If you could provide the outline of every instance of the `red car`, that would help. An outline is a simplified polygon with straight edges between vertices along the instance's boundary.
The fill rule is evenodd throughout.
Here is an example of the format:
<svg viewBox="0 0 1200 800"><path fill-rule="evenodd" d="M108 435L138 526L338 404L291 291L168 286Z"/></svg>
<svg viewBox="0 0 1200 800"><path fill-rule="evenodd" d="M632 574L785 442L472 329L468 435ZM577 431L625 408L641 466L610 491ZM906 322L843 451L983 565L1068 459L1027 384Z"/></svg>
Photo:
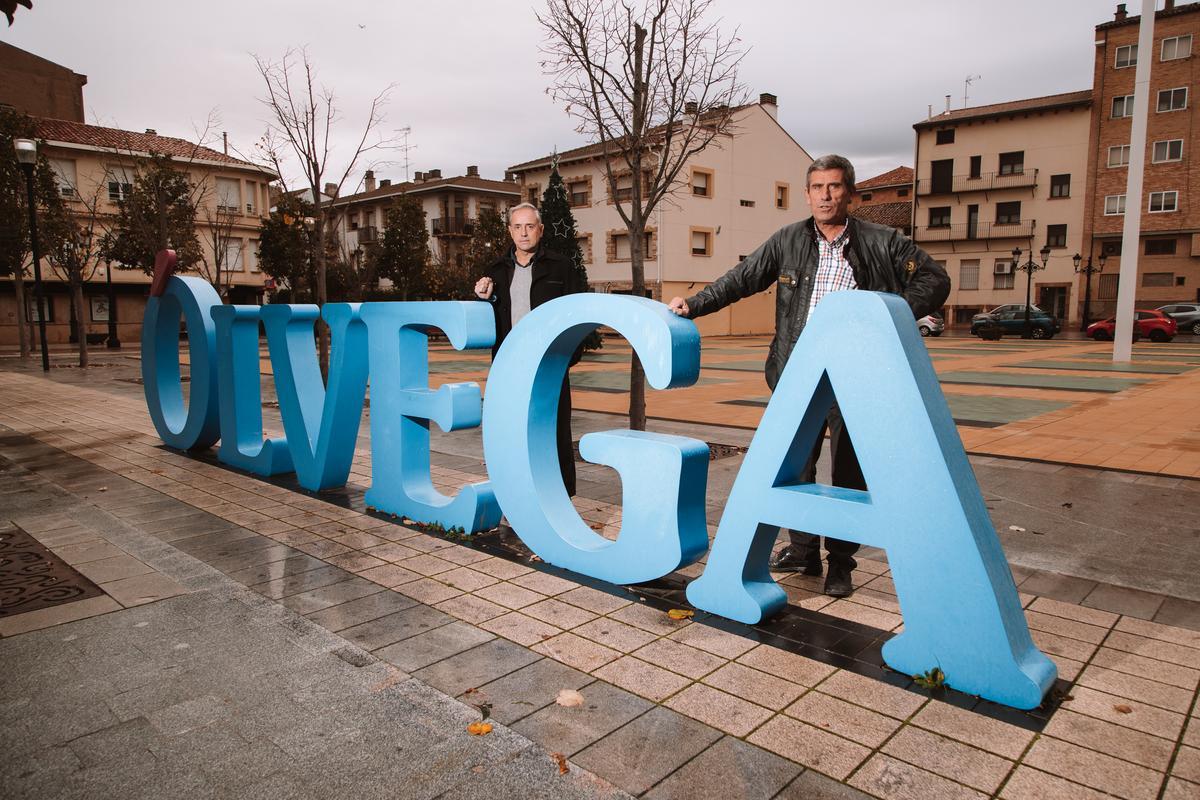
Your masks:
<svg viewBox="0 0 1200 800"><path fill-rule="evenodd" d="M1157 310L1135 310L1137 331L1142 337L1146 337L1155 342L1168 342L1174 337L1177 331L1177 322L1171 317ZM1115 318L1105 320L1094 323L1087 328L1087 335L1097 341L1105 341L1113 339L1115 327Z"/></svg>

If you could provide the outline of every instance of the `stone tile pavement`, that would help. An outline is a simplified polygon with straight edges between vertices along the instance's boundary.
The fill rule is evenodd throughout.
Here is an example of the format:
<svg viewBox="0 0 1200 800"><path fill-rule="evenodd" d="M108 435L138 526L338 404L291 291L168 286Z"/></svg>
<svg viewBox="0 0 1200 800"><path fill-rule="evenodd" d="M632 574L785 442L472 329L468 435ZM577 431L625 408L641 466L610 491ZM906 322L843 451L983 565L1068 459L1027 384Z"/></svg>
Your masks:
<svg viewBox="0 0 1200 800"><path fill-rule="evenodd" d="M1138 618L1157 615L1167 600L1032 570L1018 574L1034 638L1075 685L1042 731L1019 715L1001 719L784 650L697 620L675 620L620 588L605 589L526 561L514 561L164 449L154 437L139 400L13 373L0 373L0 455L8 464L0 509L53 550L100 578L114 605L85 619L49 618L0 630L0 657L14 676L2 691L8 779L26 795L157 796L180 789L217 796L302 796L349 788L367 795L414 785L413 797L490 792L506 796L601 796L618 790L648 796L799 797L1192 797L1200 790L1199 621L1191 614L1178 627ZM799 576L785 580L794 605L892 631L902 622L882 556L864 559L855 596L832 602ZM583 499L579 510L602 531L615 532L620 512L607 501ZM480 714L471 706L491 708L497 737L468 738L461 729ZM449 491L478 473L436 466L436 480ZM554 701L563 688L580 691L584 704L567 708ZM552 753L567 759L569 774L560 777ZM354 479L363 482L369 463L359 458Z"/></svg>

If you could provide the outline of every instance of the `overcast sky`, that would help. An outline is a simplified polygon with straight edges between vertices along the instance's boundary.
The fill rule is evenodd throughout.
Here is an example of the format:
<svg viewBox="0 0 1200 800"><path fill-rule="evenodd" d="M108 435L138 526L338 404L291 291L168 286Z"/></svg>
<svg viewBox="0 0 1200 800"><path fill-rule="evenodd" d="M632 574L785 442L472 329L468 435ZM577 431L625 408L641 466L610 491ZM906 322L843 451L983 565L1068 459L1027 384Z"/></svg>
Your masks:
<svg viewBox="0 0 1200 800"><path fill-rule="evenodd" d="M411 170L441 169L444 176L462 174L467 164L478 164L484 177L500 178L507 166L585 143L564 111L545 94L548 79L540 73L538 48L542 35L533 13L542 5L508 0L460 0L454 3L279 0L176 2L172 0L34 0L34 11L18 10L14 26L0 29L3 40L89 76L85 92L87 122L190 138L214 109L234 147L248 154L266 127L262 84L251 54L277 60L289 47L308 46L323 83L337 93L342 114L337 140L346 144L358 136L371 97L391 82L395 84L387 109L386 132L409 125ZM754 96L763 91L779 95L779 121L812 156L836 151L852 158L862 179L912 161L913 123L944 107L947 93L954 108L963 107L964 77L979 75L970 90L970 106L1090 88L1096 24L1112 19L1116 3L1109 0L1010 0L1004 4L929 0L812 3L806 0L715 0L713 11L727 31L738 27L747 50L740 76ZM402 181L404 155L392 150L377 175Z"/></svg>

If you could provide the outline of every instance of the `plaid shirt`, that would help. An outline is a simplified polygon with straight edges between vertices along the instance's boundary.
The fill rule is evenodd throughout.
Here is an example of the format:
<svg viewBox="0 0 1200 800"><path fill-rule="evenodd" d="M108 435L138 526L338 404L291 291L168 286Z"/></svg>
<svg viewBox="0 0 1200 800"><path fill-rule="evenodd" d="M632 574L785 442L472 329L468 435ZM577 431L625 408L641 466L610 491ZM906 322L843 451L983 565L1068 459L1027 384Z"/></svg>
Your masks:
<svg viewBox="0 0 1200 800"><path fill-rule="evenodd" d="M818 267L810 300L808 311L809 318L820 301L828 293L840 290L857 288L852 268L844 256L844 249L848 243L849 227L844 228L842 233L833 241L828 241L814 224L814 232L818 247Z"/></svg>

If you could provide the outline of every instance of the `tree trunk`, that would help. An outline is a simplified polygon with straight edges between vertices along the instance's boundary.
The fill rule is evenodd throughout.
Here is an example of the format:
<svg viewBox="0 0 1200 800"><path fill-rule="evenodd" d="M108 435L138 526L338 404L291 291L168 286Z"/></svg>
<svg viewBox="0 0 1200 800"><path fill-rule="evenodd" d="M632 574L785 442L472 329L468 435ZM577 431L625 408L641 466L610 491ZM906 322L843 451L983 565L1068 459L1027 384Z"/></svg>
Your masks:
<svg viewBox="0 0 1200 800"><path fill-rule="evenodd" d="M319 187L313 185L315 216L318 226L316 284L316 303L322 310L327 300L326 230L325 212L322 208ZM320 369L323 377L328 377L329 349L329 330L323 319L319 318L316 323L318 342L318 353Z"/></svg>
<svg viewBox="0 0 1200 800"><path fill-rule="evenodd" d="M29 323L26 312L27 308L22 264L13 272L14 297L15 295L20 358L24 359L30 357L31 349Z"/></svg>
<svg viewBox="0 0 1200 800"><path fill-rule="evenodd" d="M630 165L632 169L630 210L628 227L630 239L632 295L636 297L644 297L644 237L645 221L643 212L642 179L642 151L635 148ZM633 102L633 131L644 133L646 120L645 110L647 89L643 75L644 53L647 31L639 25L635 25ZM644 431L646 427L645 388L644 370L635 352L631 359L629 420L630 429Z"/></svg>
<svg viewBox="0 0 1200 800"><path fill-rule="evenodd" d="M76 325L80 368L86 368L89 364L89 357L87 343L87 327L84 315L84 301L82 280L78 272L73 270L70 277L71 299L76 320Z"/></svg>

